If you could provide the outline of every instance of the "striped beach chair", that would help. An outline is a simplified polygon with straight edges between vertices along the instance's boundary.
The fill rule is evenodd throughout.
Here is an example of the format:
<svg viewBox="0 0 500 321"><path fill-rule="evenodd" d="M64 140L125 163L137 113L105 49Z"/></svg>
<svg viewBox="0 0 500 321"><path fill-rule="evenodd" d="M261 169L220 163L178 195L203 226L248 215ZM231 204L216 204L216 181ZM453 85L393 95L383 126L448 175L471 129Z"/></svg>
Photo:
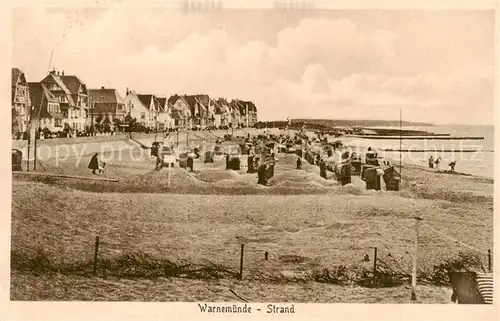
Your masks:
<svg viewBox="0 0 500 321"><path fill-rule="evenodd" d="M460 304L493 304L493 273L459 272L452 272L450 275L453 291L451 300Z"/></svg>

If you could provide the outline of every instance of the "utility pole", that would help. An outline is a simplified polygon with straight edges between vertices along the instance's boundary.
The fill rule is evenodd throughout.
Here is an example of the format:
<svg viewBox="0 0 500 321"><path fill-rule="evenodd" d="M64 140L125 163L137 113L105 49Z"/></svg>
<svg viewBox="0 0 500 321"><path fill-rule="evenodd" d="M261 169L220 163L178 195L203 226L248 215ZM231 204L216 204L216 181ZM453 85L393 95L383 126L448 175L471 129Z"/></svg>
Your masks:
<svg viewBox="0 0 500 321"><path fill-rule="evenodd" d="M414 251L413 262L412 277L411 296L410 301L414 302L415 300L416 302L416 295L417 273L417 266L418 246L419 228L421 220L423 219L415 215L415 236Z"/></svg>
<svg viewBox="0 0 500 321"><path fill-rule="evenodd" d="M91 97L90 96L91 100L91 104L90 102L91 108L91 136L94 136L94 113L95 103L93 98Z"/></svg>
<svg viewBox="0 0 500 321"><path fill-rule="evenodd" d="M28 137L27 156L27 170L29 173L30 150L30 146L32 130L32 125L33 109L33 105L34 104L30 104L30 112L28 126ZM28 96L29 94L29 86L28 88ZM31 103L31 101L29 102Z"/></svg>
<svg viewBox="0 0 500 321"><path fill-rule="evenodd" d="M399 166L400 176L402 179L402 108L400 108L400 145L399 162Z"/></svg>

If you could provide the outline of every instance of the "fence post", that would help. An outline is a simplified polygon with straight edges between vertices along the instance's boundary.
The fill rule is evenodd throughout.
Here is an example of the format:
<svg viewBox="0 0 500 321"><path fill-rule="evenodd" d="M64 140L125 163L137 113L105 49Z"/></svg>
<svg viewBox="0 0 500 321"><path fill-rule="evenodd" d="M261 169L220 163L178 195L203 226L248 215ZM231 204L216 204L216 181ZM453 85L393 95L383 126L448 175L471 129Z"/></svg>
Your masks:
<svg viewBox="0 0 500 321"><path fill-rule="evenodd" d="M96 236L95 243L94 261L93 268L93 274L96 275L97 273L97 268L98 256L99 240L99 236Z"/></svg>
<svg viewBox="0 0 500 321"><path fill-rule="evenodd" d="M244 244L241 244L241 248L240 263L240 268L239 279L242 280L243 276L243 266L244 250Z"/></svg>
<svg viewBox="0 0 500 321"><path fill-rule="evenodd" d="M410 300L412 301L416 301L416 294L417 274L417 265L418 243L419 229L420 221L423 219L419 218L421 217L415 216L415 242L414 249L413 264L412 277L411 296Z"/></svg>
<svg viewBox="0 0 500 321"><path fill-rule="evenodd" d="M492 250L488 249L488 270L491 274L492 270L492 262L491 251Z"/></svg>
<svg viewBox="0 0 500 321"><path fill-rule="evenodd" d="M373 272L373 281L372 279L373 285L375 285L376 277L376 269L377 265L376 267L377 259L377 247L375 247L374 250L374 255Z"/></svg>

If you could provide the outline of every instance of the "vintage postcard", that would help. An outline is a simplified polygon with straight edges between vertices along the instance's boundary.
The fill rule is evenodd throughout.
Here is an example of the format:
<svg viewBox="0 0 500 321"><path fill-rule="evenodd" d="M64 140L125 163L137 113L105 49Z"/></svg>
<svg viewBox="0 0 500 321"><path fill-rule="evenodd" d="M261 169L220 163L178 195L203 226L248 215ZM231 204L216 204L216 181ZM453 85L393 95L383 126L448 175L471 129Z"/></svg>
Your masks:
<svg viewBox="0 0 500 321"><path fill-rule="evenodd" d="M297 319L469 319L495 320L499 318L493 285L495 272L494 222L495 128L498 100L498 2L437 1L432 5L406 2L230 1L194 1L22 2L5 5L4 81L4 148L11 150L11 163L4 162L3 216L5 233L2 262L2 290L7 320L58 319L242 319L250 318Z"/></svg>

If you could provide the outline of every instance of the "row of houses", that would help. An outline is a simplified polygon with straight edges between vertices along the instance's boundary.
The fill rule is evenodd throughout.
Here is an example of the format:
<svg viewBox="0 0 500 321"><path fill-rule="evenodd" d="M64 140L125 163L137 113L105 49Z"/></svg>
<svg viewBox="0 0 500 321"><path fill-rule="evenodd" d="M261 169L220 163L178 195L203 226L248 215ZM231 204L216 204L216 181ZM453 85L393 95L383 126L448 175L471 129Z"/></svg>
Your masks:
<svg viewBox="0 0 500 321"><path fill-rule="evenodd" d="M253 102L237 99L213 98L206 94L161 96L150 93L138 93L127 88L124 97L115 89L107 88L87 88L86 84L78 77L54 70L39 82L28 82L24 73L19 68L12 68L12 108L13 134L26 132L31 118L39 120L40 129L46 128L52 132L68 130L74 132L82 132L97 128L104 123L109 124L110 130L118 130L117 126L127 126L131 120L145 128L153 130L186 129L210 127L214 128L229 127L253 127L257 121L257 108Z"/></svg>

